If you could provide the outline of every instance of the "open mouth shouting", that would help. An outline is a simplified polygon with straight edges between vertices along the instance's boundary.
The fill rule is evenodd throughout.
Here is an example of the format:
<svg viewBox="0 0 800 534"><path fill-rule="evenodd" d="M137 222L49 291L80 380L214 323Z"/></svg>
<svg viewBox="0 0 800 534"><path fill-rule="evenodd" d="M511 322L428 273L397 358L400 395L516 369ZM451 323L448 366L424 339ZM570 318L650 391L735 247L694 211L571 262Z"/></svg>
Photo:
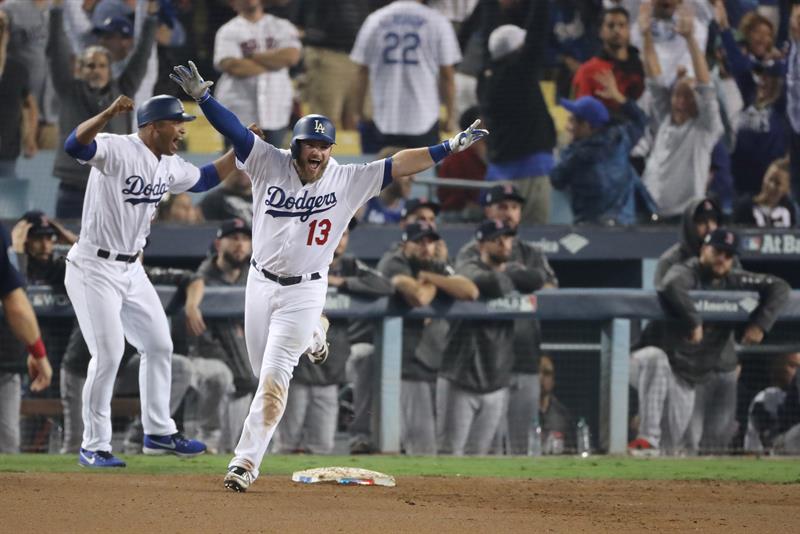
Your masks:
<svg viewBox="0 0 800 534"><path fill-rule="evenodd" d="M309 157L308 162L308 167L311 172L316 175L320 169L322 164L322 159L314 157Z"/></svg>
<svg viewBox="0 0 800 534"><path fill-rule="evenodd" d="M179 144L183 138L181 135L174 137L170 142L170 151L173 153L179 152L178 151Z"/></svg>

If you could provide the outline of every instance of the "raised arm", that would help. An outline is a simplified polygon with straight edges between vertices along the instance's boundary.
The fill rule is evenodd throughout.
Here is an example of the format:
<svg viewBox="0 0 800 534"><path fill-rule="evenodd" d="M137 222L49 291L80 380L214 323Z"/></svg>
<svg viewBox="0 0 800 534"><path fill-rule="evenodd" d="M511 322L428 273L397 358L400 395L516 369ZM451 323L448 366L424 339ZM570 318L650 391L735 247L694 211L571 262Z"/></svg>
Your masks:
<svg viewBox="0 0 800 534"><path fill-rule="evenodd" d="M680 34L686 41L689 52L691 57L695 75L698 84L706 85L711 82L710 73L703 49L701 49L694 36L694 23L695 17L692 8L685 4L678 9L678 20L676 26L676 32Z"/></svg>
<svg viewBox="0 0 800 534"><path fill-rule="evenodd" d="M120 90L123 94L135 94L138 90L147 72L148 63L156 38L156 32L158 28L158 2L151 0L148 5L148 15L143 23L142 30L132 54L125 68L118 79Z"/></svg>
<svg viewBox="0 0 800 534"><path fill-rule="evenodd" d="M661 75L661 67L655 49L654 39L652 33L652 11L653 9L651 1L647 1L640 4L638 18L638 24L642 37L642 61L645 74L648 79L658 79Z"/></svg>
<svg viewBox="0 0 800 534"><path fill-rule="evenodd" d="M487 130L477 128L481 121L477 120L465 130L457 134L451 139L434 146L426 148L406 149L399 152L390 159L391 173L392 178L411 175L424 171L431 167L452 153L461 152L477 141L489 134Z"/></svg>
<svg viewBox="0 0 800 534"><path fill-rule="evenodd" d="M133 101L128 97L124 95L120 95L110 106L103 111L81 123L68 137L65 142L64 149L70 156L83 161L90 161L94 156L97 149L95 138L112 118L118 115L132 111L134 106Z"/></svg>
<svg viewBox="0 0 800 534"><path fill-rule="evenodd" d="M243 125L235 115L212 97L209 89L214 83L210 81L204 81L193 62L188 61L189 68L182 65L174 67L174 74L169 75L172 80L182 87L185 92L197 101L211 125L232 143L237 158L244 163L249 155L255 141L255 135Z"/></svg>
<svg viewBox="0 0 800 534"><path fill-rule="evenodd" d="M64 28L64 19L63 8L55 4L49 15L49 36L47 44L47 54L49 61L51 77L54 87L58 93L62 93L66 92L69 85L74 79L72 68L71 53L73 52Z"/></svg>

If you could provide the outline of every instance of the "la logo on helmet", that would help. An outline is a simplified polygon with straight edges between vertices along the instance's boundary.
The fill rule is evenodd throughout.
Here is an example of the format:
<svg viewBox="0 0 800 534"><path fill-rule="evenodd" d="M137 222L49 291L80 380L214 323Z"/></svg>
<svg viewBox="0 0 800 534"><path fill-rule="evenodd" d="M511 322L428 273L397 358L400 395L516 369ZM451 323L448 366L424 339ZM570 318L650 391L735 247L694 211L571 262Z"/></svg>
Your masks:
<svg viewBox="0 0 800 534"><path fill-rule="evenodd" d="M321 124L319 120L315 119L315 125L314 129L316 133L326 134L325 133L325 128L323 124Z"/></svg>

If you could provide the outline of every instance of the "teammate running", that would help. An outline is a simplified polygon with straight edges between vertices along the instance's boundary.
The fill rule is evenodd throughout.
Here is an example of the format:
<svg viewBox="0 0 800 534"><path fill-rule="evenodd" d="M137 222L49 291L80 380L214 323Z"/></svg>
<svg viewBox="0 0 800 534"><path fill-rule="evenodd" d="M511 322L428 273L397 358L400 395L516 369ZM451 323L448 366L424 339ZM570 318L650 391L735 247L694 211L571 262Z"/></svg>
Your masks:
<svg viewBox="0 0 800 534"><path fill-rule="evenodd" d="M237 117L213 98L208 89L214 83L203 80L193 63L189 61L189 68L177 65L170 77L197 101L210 123L233 144L238 166L249 174L253 183L253 258L247 284L245 307L245 336L253 372L259 377L259 385L223 485L229 489L240 492L246 491L259 474L259 467L277 425L283 414L293 369L306 349L317 352L325 350L325 331L319 319L325 303L328 276L327 271L337 245L357 209L387 186L395 176L409 175L424 171L451 153L461 151L489 133L477 128L479 120L451 139L431 147L403 150L392 157L361 165L329 164L336 133L332 122L322 115L308 115L297 121L289 150L280 150L260 139L240 123Z"/></svg>
<svg viewBox="0 0 800 534"><path fill-rule="evenodd" d="M93 468L124 467L125 463L111 454L112 429L110 407L114 383L127 338L141 354L140 373L141 418L145 434L143 450L145 454L175 454L186 457L201 454L207 448L200 441L184 439L178 432L169 410L172 344L167 318L157 294L138 259L158 203L166 192L204 191L219 183L219 177L236 170L231 152L200 169L177 156L178 144L185 133L184 123L196 118L186 114L180 100L163 94L147 100L137 111L138 132L128 135L99 133L113 117L133 110L133 101L122 94L105 110L80 124L65 141L65 151L80 162L92 165L83 210L79 240L68 253L65 286L91 355L83 395L84 434L79 456L80 465Z"/></svg>

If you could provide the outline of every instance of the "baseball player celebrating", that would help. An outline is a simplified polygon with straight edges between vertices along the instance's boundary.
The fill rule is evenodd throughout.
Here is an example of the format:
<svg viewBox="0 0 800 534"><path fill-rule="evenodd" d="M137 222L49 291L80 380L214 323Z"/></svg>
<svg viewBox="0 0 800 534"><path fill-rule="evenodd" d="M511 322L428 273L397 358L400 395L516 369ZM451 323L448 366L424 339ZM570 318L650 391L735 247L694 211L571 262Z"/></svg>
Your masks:
<svg viewBox="0 0 800 534"><path fill-rule="evenodd" d="M335 132L332 122L322 115L307 115L295 125L290 150L280 150L258 138L240 123L236 116L214 99L208 89L214 83L203 80L193 63L188 67L178 66L170 77L196 100L212 125L233 144L237 165L249 174L253 183L253 258L247 284L245 308L245 336L253 372L259 377L259 385L223 485L230 490L245 492L258 475L262 459L284 411L288 389L293 370L305 350L324 351L325 333L320 316L324 306L328 280L327 271L338 243L357 209L397 177L424 171L451 153L461 151L489 133L477 128L478 121L451 139L431 147L403 150L392 157L361 165L340 165L330 161Z"/></svg>
<svg viewBox="0 0 800 534"><path fill-rule="evenodd" d="M79 239L67 255L65 286L91 354L83 395L84 434L79 456L80 465L91 467L124 467L125 463L111 454L111 427L110 406L114 382L127 338L140 352L140 390L144 436L143 451L147 454L173 453L185 457L201 454L206 448L202 442L182 438L169 414L172 345L167 319L158 296L138 259L159 201L166 192L205 191L236 168L231 153L200 169L175 155L185 131L183 123L196 118L186 114L180 100L163 94L147 100L137 111L138 132L130 135L99 133L110 120L133 109L133 101L122 94L105 110L80 124L65 141L65 151L79 161L92 165L86 192Z"/></svg>

